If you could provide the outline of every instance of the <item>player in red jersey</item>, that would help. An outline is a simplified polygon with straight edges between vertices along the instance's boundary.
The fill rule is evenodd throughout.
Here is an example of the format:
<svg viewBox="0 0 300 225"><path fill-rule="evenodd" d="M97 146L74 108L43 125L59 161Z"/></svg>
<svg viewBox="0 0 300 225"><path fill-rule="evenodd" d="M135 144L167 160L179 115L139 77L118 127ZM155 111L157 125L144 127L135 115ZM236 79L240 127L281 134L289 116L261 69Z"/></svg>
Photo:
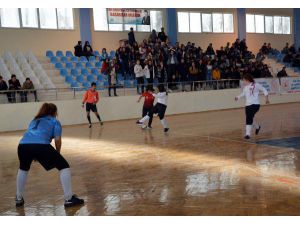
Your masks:
<svg viewBox="0 0 300 225"><path fill-rule="evenodd" d="M146 89L146 92L143 92L139 98L137 102L140 102L142 98L144 98L144 102L143 106L142 117L147 116L145 115L150 115L149 121L148 122L148 126L144 126L141 128L146 128L150 129L153 127L151 127L153 116L152 109L153 111L153 105L155 98L153 95L153 89L151 85L148 85Z"/></svg>

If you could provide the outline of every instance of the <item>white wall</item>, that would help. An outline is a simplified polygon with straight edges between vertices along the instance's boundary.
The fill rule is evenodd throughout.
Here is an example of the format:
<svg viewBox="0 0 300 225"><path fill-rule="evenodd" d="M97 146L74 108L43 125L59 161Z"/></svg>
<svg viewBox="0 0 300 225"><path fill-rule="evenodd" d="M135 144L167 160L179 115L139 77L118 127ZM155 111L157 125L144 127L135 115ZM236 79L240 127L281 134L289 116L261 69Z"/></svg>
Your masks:
<svg viewBox="0 0 300 225"><path fill-rule="evenodd" d="M238 108L243 106L243 102L236 102L232 99L239 93L239 89L232 89L230 90L220 90L197 92L191 92L175 93L169 94L169 103L167 111L167 115L176 114L198 112L225 109ZM0 131L5 131L24 130L35 115L42 103L37 103L1 104L0 106ZM104 121L108 121L126 119L132 119L140 117L141 114L142 104L136 103L138 96L121 96L123 97L107 98L102 98L98 106L98 108ZM69 125L86 123L85 110L81 108L81 99L76 100L58 101L53 102L58 106L59 114L59 119L63 125ZM270 97L271 103L274 104L300 101L300 93L296 94L276 95Z"/></svg>

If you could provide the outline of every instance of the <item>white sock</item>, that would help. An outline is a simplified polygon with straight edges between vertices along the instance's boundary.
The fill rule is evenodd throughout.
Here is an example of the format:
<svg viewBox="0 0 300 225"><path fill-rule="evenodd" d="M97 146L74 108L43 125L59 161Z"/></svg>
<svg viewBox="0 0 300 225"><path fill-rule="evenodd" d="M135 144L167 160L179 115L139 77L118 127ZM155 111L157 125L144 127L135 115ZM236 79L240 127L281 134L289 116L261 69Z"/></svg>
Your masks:
<svg viewBox="0 0 300 225"><path fill-rule="evenodd" d="M150 118L147 114L146 116L139 120L139 122L144 123L150 119Z"/></svg>
<svg viewBox="0 0 300 225"><path fill-rule="evenodd" d="M246 125L246 135L251 136L252 125Z"/></svg>
<svg viewBox="0 0 300 225"><path fill-rule="evenodd" d="M65 200L67 200L71 199L72 195L73 195L72 191L71 180L71 173L70 168L66 168L61 170L60 171L60 178L62 186L64 192L64 196Z"/></svg>
<svg viewBox="0 0 300 225"><path fill-rule="evenodd" d="M17 182L16 180L17 187L16 196L18 200L21 200L23 196L24 191L26 182L27 181L28 171L26 171L19 169L17 175Z"/></svg>
<svg viewBox="0 0 300 225"><path fill-rule="evenodd" d="M168 128L167 123L165 119L161 119L163 120L160 120L162 125L163 125L164 128Z"/></svg>

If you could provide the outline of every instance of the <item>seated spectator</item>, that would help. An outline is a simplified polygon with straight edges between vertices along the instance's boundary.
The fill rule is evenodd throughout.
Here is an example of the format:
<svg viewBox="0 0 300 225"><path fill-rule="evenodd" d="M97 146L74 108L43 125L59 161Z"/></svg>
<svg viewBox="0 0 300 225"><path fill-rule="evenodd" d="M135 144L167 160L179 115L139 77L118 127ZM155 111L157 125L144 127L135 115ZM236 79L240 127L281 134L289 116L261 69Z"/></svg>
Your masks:
<svg viewBox="0 0 300 225"><path fill-rule="evenodd" d="M90 55L91 56L94 56L93 50L89 42L90 41L86 41L83 49L83 55L87 57L86 58L89 60Z"/></svg>
<svg viewBox="0 0 300 225"><path fill-rule="evenodd" d="M286 67L283 67L282 70L277 73L277 77L279 78L283 77L287 77L288 76L286 71Z"/></svg>
<svg viewBox="0 0 300 225"><path fill-rule="evenodd" d="M106 75L108 75L109 71L109 60L107 57L103 63L102 62L101 74Z"/></svg>
<svg viewBox="0 0 300 225"><path fill-rule="evenodd" d="M288 54L289 52L289 43L286 43L286 46L283 48L282 53L283 54Z"/></svg>
<svg viewBox="0 0 300 225"><path fill-rule="evenodd" d="M284 56L283 61L285 63L291 63L293 60L293 54L290 52L289 52Z"/></svg>
<svg viewBox="0 0 300 225"><path fill-rule="evenodd" d="M21 86L19 80L17 79L15 74L13 74L12 73L11 78L8 83L9 83L9 88L10 92L12 90L20 90L21 88ZM14 91L8 93L8 99L10 103L16 103L16 92Z"/></svg>
<svg viewBox="0 0 300 225"><path fill-rule="evenodd" d="M4 81L2 76L0 74L0 94L6 94L8 98L9 96L7 92L2 92L5 91L9 88L8 87L5 81ZM8 99L9 101L9 98Z"/></svg>
<svg viewBox="0 0 300 225"><path fill-rule="evenodd" d="M167 34L166 36L163 26L161 29L161 32L158 33L158 39L162 42L166 43L167 39Z"/></svg>
<svg viewBox="0 0 300 225"><path fill-rule="evenodd" d="M38 101L37 96L37 91L33 89L35 89L35 88L32 81L31 82L30 78L26 78L25 82L23 83L22 90L25 90L21 92L20 91L21 98L21 102L26 102L28 101L27 96L28 92L33 93L35 98L35 102L37 102Z"/></svg>
<svg viewBox="0 0 300 225"><path fill-rule="evenodd" d="M268 47L266 43L264 43L260 50L261 53L265 55L269 53L269 51Z"/></svg>
<svg viewBox="0 0 300 225"><path fill-rule="evenodd" d="M260 50L259 51L257 54L256 59L257 62L262 62L265 58L264 54L262 49Z"/></svg>
<svg viewBox="0 0 300 225"><path fill-rule="evenodd" d="M80 41L78 41L77 45L73 48L75 49L74 54L75 56L80 57L84 55L83 52L82 46L82 42Z"/></svg>
<svg viewBox="0 0 300 225"><path fill-rule="evenodd" d="M289 51L290 53L294 55L295 53L296 55L296 49L294 44L290 46Z"/></svg>
<svg viewBox="0 0 300 225"><path fill-rule="evenodd" d="M109 58L109 56L107 52L106 48L103 48L101 54L101 60L104 61Z"/></svg>

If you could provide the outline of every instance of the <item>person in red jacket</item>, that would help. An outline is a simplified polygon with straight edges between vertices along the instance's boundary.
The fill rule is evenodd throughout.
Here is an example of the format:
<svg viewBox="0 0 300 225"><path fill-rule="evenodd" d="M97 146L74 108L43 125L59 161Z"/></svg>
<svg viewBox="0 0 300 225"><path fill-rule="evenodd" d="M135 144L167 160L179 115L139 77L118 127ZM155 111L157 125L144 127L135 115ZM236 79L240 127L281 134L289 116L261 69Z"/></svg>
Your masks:
<svg viewBox="0 0 300 225"><path fill-rule="evenodd" d="M82 103L82 106L83 108L85 103L86 105L87 118L89 123L89 128L93 127L92 126L90 115L90 111L94 112L94 113L98 119L101 125L103 125L103 123L101 120L99 113L98 113L96 104L98 103L99 99L99 94L96 89L96 84L94 81L91 85L91 88L85 92Z"/></svg>
<svg viewBox="0 0 300 225"><path fill-rule="evenodd" d="M151 85L148 85L146 89L146 92L143 92L140 96L137 102L139 103L140 102L142 98L144 98L144 102L143 106L142 117L145 117L146 115L150 115L149 121L148 122L148 126L142 126L143 129L147 128L148 129L152 129L152 125L153 113L152 114L153 109L153 105L155 98L153 94L153 89Z"/></svg>

